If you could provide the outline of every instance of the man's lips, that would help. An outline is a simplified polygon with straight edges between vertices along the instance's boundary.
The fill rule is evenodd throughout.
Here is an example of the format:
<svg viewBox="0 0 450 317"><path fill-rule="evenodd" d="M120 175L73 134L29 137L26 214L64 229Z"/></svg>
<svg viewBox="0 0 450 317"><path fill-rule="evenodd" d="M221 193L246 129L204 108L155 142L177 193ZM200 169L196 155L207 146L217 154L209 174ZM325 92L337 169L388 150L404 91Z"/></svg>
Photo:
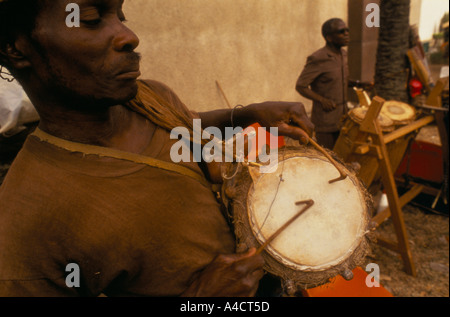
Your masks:
<svg viewBox="0 0 450 317"><path fill-rule="evenodd" d="M116 78L123 79L136 79L141 75L140 68L140 55L134 52L129 55L126 56L126 59L124 59L122 65L124 67L119 67L117 68L121 70L116 74Z"/></svg>
<svg viewBox="0 0 450 317"><path fill-rule="evenodd" d="M137 79L140 75L141 77L141 73L138 69L137 71L126 71L118 74L116 77L120 79Z"/></svg>

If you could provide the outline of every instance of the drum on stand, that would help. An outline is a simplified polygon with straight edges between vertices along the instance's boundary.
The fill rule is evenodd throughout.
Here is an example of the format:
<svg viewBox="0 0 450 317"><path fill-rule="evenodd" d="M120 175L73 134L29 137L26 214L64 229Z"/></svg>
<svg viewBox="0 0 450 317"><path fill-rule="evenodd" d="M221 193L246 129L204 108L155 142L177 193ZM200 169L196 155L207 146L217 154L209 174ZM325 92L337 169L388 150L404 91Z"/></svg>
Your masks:
<svg viewBox="0 0 450 317"><path fill-rule="evenodd" d="M315 203L309 208L267 246L262 254L266 261L265 270L281 279L285 288L291 293L324 284L337 275L350 279L354 268L362 263L368 251L367 237L370 211L372 204L371 197L354 173L347 166L341 165L347 176L345 179L330 183L339 174L335 167L325 156L315 149L305 147L285 148L279 149L277 166L269 173L261 173L257 167L231 164L227 166L227 174L235 177L224 177L223 194L233 220L238 250L244 250L253 247L257 248L265 243L269 237L302 208L299 202L310 200Z"/></svg>
<svg viewBox="0 0 450 317"><path fill-rule="evenodd" d="M383 113L380 113L377 119L383 132L390 132L394 130L395 129L394 122L390 117ZM367 107L358 107L349 111L349 116L354 122L358 123L358 125L364 120L367 113L368 109Z"/></svg>
<svg viewBox="0 0 450 317"><path fill-rule="evenodd" d="M354 155L355 143L360 131L360 124L364 119L368 109L367 107L359 107L351 110L348 115L344 120L340 135L333 150L342 160L348 163L351 161L357 162L360 166L358 174L359 177L369 189L369 192L374 196L380 189L380 183L381 175L379 171L379 165L376 157L369 155ZM408 123L414 121L416 114L414 108L406 104L395 101L387 101L383 106L377 119L383 133L386 134L395 130L400 126ZM411 133L391 142L386 145L392 170L396 171L401 163L408 147L410 140L414 137ZM365 141L370 143L370 139Z"/></svg>
<svg viewBox="0 0 450 317"><path fill-rule="evenodd" d="M387 117L393 121L394 125L406 125L414 121L416 117L416 112L415 108L405 103L397 101L386 101L383 105L381 110L381 114Z"/></svg>
<svg viewBox="0 0 450 317"><path fill-rule="evenodd" d="M396 101L386 101L381 109L381 113L388 117L393 121L396 128L400 128L407 125L411 123L416 119L417 115L415 108L408 104L402 102ZM410 145L412 140L416 137L418 132L413 132L402 137L398 138L391 142L386 145L389 157L393 172L397 171Z"/></svg>

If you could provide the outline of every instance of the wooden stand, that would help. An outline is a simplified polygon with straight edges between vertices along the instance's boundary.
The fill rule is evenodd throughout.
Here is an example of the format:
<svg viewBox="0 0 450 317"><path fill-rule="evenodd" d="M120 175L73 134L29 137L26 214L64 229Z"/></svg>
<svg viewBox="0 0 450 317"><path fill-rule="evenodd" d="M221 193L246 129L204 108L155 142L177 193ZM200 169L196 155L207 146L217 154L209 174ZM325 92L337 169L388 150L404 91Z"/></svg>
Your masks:
<svg viewBox="0 0 450 317"><path fill-rule="evenodd" d="M434 88L429 95L427 99L427 105L435 111L435 118L438 129L442 147L442 151L444 168L444 173L447 175L444 175L444 181L443 188L441 189L444 201L447 205L449 199L448 194L448 181L449 153L449 144L448 131L445 124L446 117L444 112L450 110L442 107L442 94L448 82L448 77L444 79L439 79ZM447 92L448 95L448 89ZM448 121L448 115L447 118Z"/></svg>
<svg viewBox="0 0 450 317"><path fill-rule="evenodd" d="M388 134L383 134L381 128L377 119L385 100L379 97L374 97L364 119L361 123L355 139L352 141L351 150L342 157L347 162L372 162L375 160L378 164L369 168L369 172L360 173L360 177L368 188L374 180L377 171L380 171L381 181L388 200L389 207L375 215L372 219L373 224L377 227L389 217L392 219L398 241L390 241L382 237L378 237L378 243L400 254L405 265L405 271L412 276L416 276L416 270L410 249L407 233L402 212L402 208L419 194L423 191L425 185L415 184L406 193L399 197L396 182L394 176L395 170L393 170L388 151L387 144L399 139L407 137L417 133L419 129L431 123L436 120L439 126L443 124L441 117L442 113L437 110L435 115L428 115L421 118ZM427 103L431 108L442 109L442 105L440 101L440 96L444 87L444 82L440 80L428 97ZM440 128L442 142L447 142L448 138ZM339 156L341 153L339 144L337 144L334 150Z"/></svg>
<svg viewBox="0 0 450 317"><path fill-rule="evenodd" d="M364 120L361 124L358 136L354 143L354 153L347 158L347 161L358 161L358 155L370 155L374 157L378 160L382 183L387 196L389 207L377 214L372 220L377 227L379 225L389 217L391 217L397 237L397 243L388 240L381 237L377 239L379 244L392 250L400 254L404 262L406 272L411 275L416 276L416 271L409 245L406 228L404 223L402 211L403 206L405 205L421 192L423 187L420 185L415 186L401 197L399 197L394 177L395 172L392 169L386 144L415 131L435 120L433 116L426 117L414 122L387 135L383 135L377 119L385 100L379 97L375 97L372 101L371 105ZM373 180L364 180L368 185ZM371 144L366 141L371 139Z"/></svg>

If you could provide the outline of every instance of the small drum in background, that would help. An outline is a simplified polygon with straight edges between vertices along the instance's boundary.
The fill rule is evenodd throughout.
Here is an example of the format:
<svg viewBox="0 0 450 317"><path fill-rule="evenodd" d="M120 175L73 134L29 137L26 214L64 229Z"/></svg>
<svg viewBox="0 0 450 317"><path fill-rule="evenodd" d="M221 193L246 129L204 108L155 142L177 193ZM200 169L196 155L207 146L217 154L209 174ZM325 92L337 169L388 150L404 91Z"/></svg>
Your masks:
<svg viewBox="0 0 450 317"><path fill-rule="evenodd" d="M383 132L390 132L394 130L395 129L394 122L390 117L382 113L380 113L377 119ZM358 107L349 111L349 117L359 125L364 119L367 113L368 109L367 107Z"/></svg>
<svg viewBox="0 0 450 317"><path fill-rule="evenodd" d="M374 195L379 191L381 175L377 158L370 155L356 155L354 151L358 136L360 133L360 125L367 113L368 107L358 107L351 110L345 119L339 136L333 150L344 162L350 163L354 162L360 165L358 176L364 183L367 187L370 193ZM407 122L414 120L416 115L414 110L411 106L397 102L393 101L385 103L380 112L377 120L383 133L386 134L392 132L402 124L407 124ZM393 142L388 143L386 146L392 170L396 171L402 161L407 149L409 142L413 135L409 134L397 139Z"/></svg>
<svg viewBox="0 0 450 317"><path fill-rule="evenodd" d="M265 270L280 278L287 290L291 293L325 284L338 275L348 279L352 277L351 271L363 261L368 251L367 233L372 205L371 197L353 172L342 164L342 168L348 176L343 180L330 183L339 173L334 165L321 153L313 148L305 147L285 148L279 149L277 167L270 173L259 173L258 167L242 166L237 174L233 171L238 163L230 164L228 168L235 177L225 180L222 192L233 220L238 250L243 250L253 247L257 248L264 244L270 237L303 207L296 204L302 201L311 200L315 203L302 214L268 245L262 254L266 261Z"/></svg>
<svg viewBox="0 0 450 317"><path fill-rule="evenodd" d="M385 116L392 120L395 125L406 125L414 121L416 117L416 112L415 108L405 103L397 101L386 101L383 105L380 113Z"/></svg>
<svg viewBox="0 0 450 317"><path fill-rule="evenodd" d="M367 113L368 107L358 107L350 110L344 121L340 133L333 150L344 162L351 163L348 159L353 153L356 141L360 132L360 125ZM355 162L360 165L360 169L358 175L363 181L365 185L369 187L371 185L371 181L377 173L378 169L378 160L372 156L362 155ZM384 134L395 130L394 122L386 116L380 113L377 119ZM375 194L376 190L373 191L369 190L371 194ZM375 176L378 178L379 175Z"/></svg>

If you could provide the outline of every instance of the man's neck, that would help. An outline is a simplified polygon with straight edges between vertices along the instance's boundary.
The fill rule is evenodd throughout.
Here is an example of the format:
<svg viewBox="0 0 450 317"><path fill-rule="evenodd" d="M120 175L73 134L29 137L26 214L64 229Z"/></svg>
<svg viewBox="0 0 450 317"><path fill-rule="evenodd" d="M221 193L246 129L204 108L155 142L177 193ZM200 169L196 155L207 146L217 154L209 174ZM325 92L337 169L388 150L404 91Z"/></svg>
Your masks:
<svg viewBox="0 0 450 317"><path fill-rule="evenodd" d="M117 105L95 112L82 112L71 110L58 111L56 108L51 114L41 112L41 119L39 128L48 133L61 138L74 142L109 147L140 154L149 143L155 127L147 120L123 106Z"/></svg>
<svg viewBox="0 0 450 317"><path fill-rule="evenodd" d="M329 42L328 41L326 45L327 47L327 48L331 50L334 53L340 55L342 54L341 46L338 46Z"/></svg>
<svg viewBox="0 0 450 317"><path fill-rule="evenodd" d="M75 142L99 145L106 145L113 136L119 132L126 121L125 114L121 106L115 106L91 112L62 109L56 106L49 108L47 104L45 109L40 108L40 112L41 119L39 127L46 132L55 136ZM48 109L51 111L46 111Z"/></svg>
<svg viewBox="0 0 450 317"><path fill-rule="evenodd" d="M60 138L74 142L109 147L140 154L149 144L156 126L145 118L121 104L109 106L94 101L67 95L63 96L40 84L40 80L27 76L20 82L39 114L40 118L39 128L45 132Z"/></svg>

